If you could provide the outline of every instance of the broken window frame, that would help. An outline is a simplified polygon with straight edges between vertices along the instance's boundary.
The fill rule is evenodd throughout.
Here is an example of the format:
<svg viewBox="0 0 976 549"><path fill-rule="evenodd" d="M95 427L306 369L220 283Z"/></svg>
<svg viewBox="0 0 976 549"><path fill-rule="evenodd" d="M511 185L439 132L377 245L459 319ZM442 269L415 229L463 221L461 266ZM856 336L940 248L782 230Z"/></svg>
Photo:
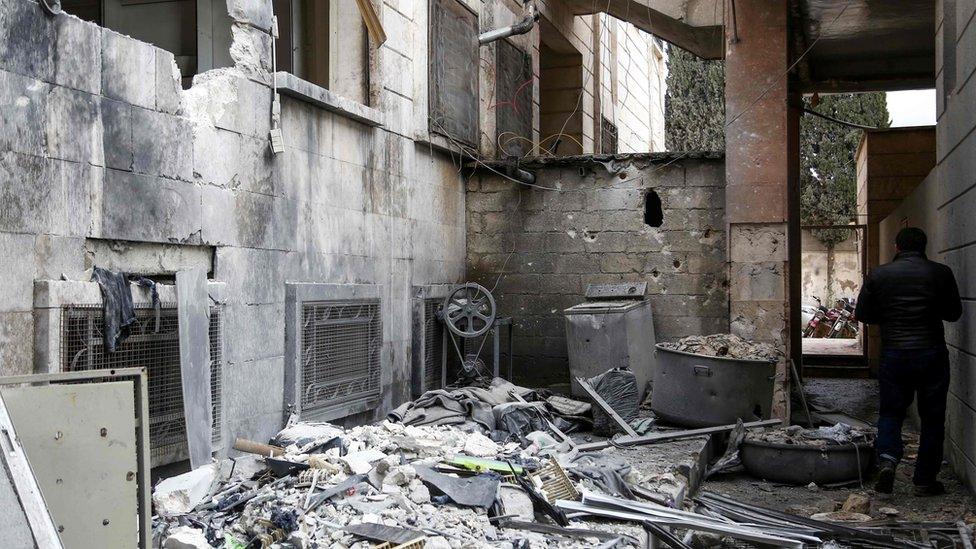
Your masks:
<svg viewBox="0 0 976 549"><path fill-rule="evenodd" d="M321 90L327 90L342 99L366 106L372 104L371 74L372 56L366 24L356 3L344 0L275 0L273 4L279 25L275 59L277 72L287 73ZM361 56L358 62L350 59L351 66L340 65L346 45L340 42L340 35L344 34L338 23L343 18L354 17L360 24L359 30L362 36ZM339 76L357 72L362 72L361 80L354 84L358 89L350 93L350 88L339 84ZM319 19L313 23L308 22L309 10L316 10L311 16ZM351 8L350 13L340 14L339 9ZM287 5L289 11L285 14L282 5ZM344 112L342 108L333 110Z"/></svg>
<svg viewBox="0 0 976 549"><path fill-rule="evenodd" d="M451 150L466 147L477 150L481 136L481 99L480 95L481 73L481 61L478 42L478 33L480 29L480 17L478 11L464 0L427 0L427 72L427 111L425 115L427 119L426 127L431 145L445 146L441 138L445 138L452 143L446 147ZM461 10L470 13L474 20L471 51L475 52L473 75L475 80L469 106L475 117L472 135L464 136L457 134L450 125L436 122L440 100L437 95L435 45L435 15L439 2L452 3ZM461 49L461 45L455 45L454 49Z"/></svg>

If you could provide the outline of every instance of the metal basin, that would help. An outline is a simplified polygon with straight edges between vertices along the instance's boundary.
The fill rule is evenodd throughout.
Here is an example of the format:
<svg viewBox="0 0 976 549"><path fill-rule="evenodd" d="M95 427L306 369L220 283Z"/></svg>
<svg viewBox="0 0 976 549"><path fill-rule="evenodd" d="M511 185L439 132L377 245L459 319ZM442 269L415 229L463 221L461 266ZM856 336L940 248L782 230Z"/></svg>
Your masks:
<svg viewBox="0 0 976 549"><path fill-rule="evenodd" d="M749 421L768 418L772 401L775 364L769 361L706 356L668 349L658 344L655 349L657 364L654 379L651 406L656 415L666 422L689 427L702 427L731 424L738 419Z"/></svg>
<svg viewBox="0 0 976 549"><path fill-rule="evenodd" d="M740 457L744 467L750 475L770 481L788 484L805 485L810 483L827 484L856 480L864 477L873 460L873 451L871 443L833 445L822 448L811 446L776 443L757 441L746 439L740 447Z"/></svg>

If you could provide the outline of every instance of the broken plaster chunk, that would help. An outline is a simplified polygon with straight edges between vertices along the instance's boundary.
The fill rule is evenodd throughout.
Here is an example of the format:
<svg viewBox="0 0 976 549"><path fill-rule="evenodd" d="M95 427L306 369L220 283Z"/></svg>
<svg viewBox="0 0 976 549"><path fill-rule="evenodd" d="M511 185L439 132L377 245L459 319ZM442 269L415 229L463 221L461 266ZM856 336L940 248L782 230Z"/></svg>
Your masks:
<svg viewBox="0 0 976 549"><path fill-rule="evenodd" d="M211 547L204 534L201 530L185 526L174 528L172 532L162 544L162 549L210 549Z"/></svg>
<svg viewBox="0 0 976 549"><path fill-rule="evenodd" d="M410 483L409 500L416 504L429 504L431 500L431 495L429 489L423 483L418 480L415 480Z"/></svg>
<svg viewBox="0 0 976 549"><path fill-rule="evenodd" d="M452 547L445 537L438 536L434 536L426 539L424 543L424 549L450 549Z"/></svg>
<svg viewBox="0 0 976 549"><path fill-rule="evenodd" d="M208 496L219 469L218 463L211 463L183 474L165 479L158 483L153 492L152 499L158 515L165 516L173 516L187 513L202 502Z"/></svg>
<svg viewBox="0 0 976 549"><path fill-rule="evenodd" d="M487 437L479 433L472 433L464 442L463 452L469 455L477 457L496 457L500 450L499 445Z"/></svg>
<svg viewBox="0 0 976 549"><path fill-rule="evenodd" d="M388 456L377 450L363 450L363 451L352 453L341 457L340 460L344 463L351 474L367 474L372 468L372 462L378 461Z"/></svg>
<svg viewBox="0 0 976 549"><path fill-rule="evenodd" d="M409 465L401 465L390 468L383 482L383 483L398 486L402 486L408 484L417 477L416 469Z"/></svg>

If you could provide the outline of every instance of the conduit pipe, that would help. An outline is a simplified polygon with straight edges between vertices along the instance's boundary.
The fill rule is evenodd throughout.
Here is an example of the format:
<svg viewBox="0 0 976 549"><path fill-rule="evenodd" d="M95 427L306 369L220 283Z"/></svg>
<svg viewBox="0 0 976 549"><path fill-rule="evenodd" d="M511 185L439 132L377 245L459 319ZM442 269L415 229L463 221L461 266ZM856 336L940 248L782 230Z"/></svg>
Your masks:
<svg viewBox="0 0 976 549"><path fill-rule="evenodd" d="M534 0L524 0L523 9L523 18L516 24L488 31L479 35L479 44L483 46L504 38L516 35L526 34L533 28L540 15L536 8Z"/></svg>

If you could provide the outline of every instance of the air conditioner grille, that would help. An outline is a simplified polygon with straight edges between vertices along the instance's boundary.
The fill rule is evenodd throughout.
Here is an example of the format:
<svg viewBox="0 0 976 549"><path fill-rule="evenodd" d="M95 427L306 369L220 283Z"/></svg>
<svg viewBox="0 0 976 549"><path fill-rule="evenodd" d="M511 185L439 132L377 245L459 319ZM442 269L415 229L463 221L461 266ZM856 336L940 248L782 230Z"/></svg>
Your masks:
<svg viewBox="0 0 976 549"><path fill-rule="evenodd" d="M132 327L131 335L118 347L115 353L106 353L104 349L102 305L88 305L66 305L61 308L61 324L60 361L62 371L71 371L143 367L147 369L149 380L148 385L151 458L155 464L162 457L186 453L186 438L181 381L177 310L175 304L165 304L161 307L158 330L156 326L154 309L148 303L135 305L136 322ZM210 325L211 389L213 412L213 442L220 443L222 367L222 325L219 307L211 307Z"/></svg>
<svg viewBox="0 0 976 549"><path fill-rule="evenodd" d="M381 353L383 340L380 304L378 299L363 300L302 302L301 359L301 407L305 410L348 403L368 402L380 396Z"/></svg>
<svg viewBox="0 0 976 549"><path fill-rule="evenodd" d="M441 388L442 382L441 372L443 356L443 324L437 317L438 312L441 308L443 299L425 299L424 320L425 324L424 331L425 338L424 367L424 391Z"/></svg>

